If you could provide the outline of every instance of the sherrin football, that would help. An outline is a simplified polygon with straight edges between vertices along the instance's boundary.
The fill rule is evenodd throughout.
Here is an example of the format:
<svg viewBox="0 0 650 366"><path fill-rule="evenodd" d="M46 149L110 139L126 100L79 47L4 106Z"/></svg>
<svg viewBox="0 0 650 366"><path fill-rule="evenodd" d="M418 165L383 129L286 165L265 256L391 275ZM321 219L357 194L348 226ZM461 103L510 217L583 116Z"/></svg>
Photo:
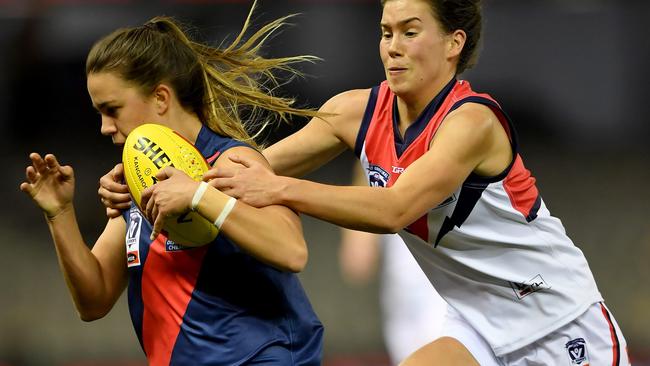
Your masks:
<svg viewBox="0 0 650 366"><path fill-rule="evenodd" d="M125 179L134 202L140 208L142 192L157 182L155 175L163 168L170 166L183 171L196 181L200 181L203 174L209 169L209 165L199 151L187 140L175 131L165 126L156 124L144 124L134 129L127 137L123 150L123 162ZM196 212L190 212L177 217L167 219L164 224L164 230L168 238L176 243L188 246L200 246L212 242L218 234L218 230L213 224Z"/></svg>

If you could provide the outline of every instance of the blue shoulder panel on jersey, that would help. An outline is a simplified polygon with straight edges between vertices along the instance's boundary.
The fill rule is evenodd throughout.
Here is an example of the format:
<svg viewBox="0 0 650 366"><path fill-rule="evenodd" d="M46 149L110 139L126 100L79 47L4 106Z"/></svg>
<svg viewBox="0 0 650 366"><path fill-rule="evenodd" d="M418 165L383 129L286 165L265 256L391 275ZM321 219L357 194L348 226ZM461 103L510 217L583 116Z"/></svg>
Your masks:
<svg viewBox="0 0 650 366"><path fill-rule="evenodd" d="M357 157L360 158L361 152L369 126L373 116L376 105L377 98L378 96L379 86L374 86L371 90L368 102L358 133L355 143L354 152Z"/></svg>

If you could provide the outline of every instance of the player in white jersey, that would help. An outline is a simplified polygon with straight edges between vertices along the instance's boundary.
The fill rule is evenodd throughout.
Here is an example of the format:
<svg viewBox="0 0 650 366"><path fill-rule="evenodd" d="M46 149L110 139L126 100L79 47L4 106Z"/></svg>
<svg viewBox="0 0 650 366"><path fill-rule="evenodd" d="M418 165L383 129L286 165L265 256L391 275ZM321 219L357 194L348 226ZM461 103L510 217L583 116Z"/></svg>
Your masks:
<svg viewBox="0 0 650 366"><path fill-rule="evenodd" d="M331 115L327 120L313 119L305 128L263 151L279 177L245 158L231 157L244 168L210 171L205 177L212 185L256 207L277 203L348 228L380 233L399 232L425 273L451 309L445 335L410 355L402 365L629 365L625 339L603 302L583 253L568 239L559 220L550 215L518 151L516 135L505 113L489 95L474 93L468 83L456 78L474 63L481 30L481 13L479 0L384 0L382 6L380 53L387 80L375 88L346 91L328 100L320 110ZM372 187L348 187L324 185L295 178L327 162L346 148L353 150L366 168ZM118 189L108 176L101 181L106 191Z"/></svg>

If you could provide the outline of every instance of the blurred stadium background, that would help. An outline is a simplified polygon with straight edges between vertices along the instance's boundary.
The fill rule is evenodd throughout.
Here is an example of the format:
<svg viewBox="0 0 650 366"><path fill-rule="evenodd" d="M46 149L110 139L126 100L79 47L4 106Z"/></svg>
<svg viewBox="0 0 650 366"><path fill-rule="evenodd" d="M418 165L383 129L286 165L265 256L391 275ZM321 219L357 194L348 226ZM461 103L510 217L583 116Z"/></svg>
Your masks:
<svg viewBox="0 0 650 366"><path fill-rule="evenodd" d="M647 186L650 181L650 104L646 101L650 75L650 43L647 20L650 13L650 2L603 0L486 0L483 50L478 67L464 75L478 91L487 91L500 101L517 125L525 158L551 211L562 219L569 234L586 254L604 297L624 330L635 365L650 365L650 191ZM119 300L109 317L93 323L82 323L76 315L58 267L50 237L41 215L18 189L31 151L56 153L62 162L75 166L77 180L76 206L83 233L91 241L103 228L105 218L96 194L97 180L121 158L108 139L99 134L99 122L86 93L83 67L86 54L94 40L120 26L137 25L156 15L170 15L195 26L200 39L232 39L245 19L251 1L223 0L0 0L0 163L8 177L0 180L5 208L0 214L0 366L47 365L144 365L144 358L130 324L124 299ZM339 91L373 86L383 78L378 52L380 7L377 0L261 0L254 19L256 24L293 12L302 13L286 31L274 38L264 52L276 56L313 53L324 61L302 67L310 77L291 84L283 92L296 96L302 105L317 106ZM382 338L377 283L361 288L349 288L342 282L337 262L338 230L333 226L304 216L305 231L310 247L310 263L300 278L326 328L325 366L387 365ZM309 178L337 184L348 183L353 157L347 153ZM293 126L281 126L266 137L270 142L302 126L300 120Z"/></svg>

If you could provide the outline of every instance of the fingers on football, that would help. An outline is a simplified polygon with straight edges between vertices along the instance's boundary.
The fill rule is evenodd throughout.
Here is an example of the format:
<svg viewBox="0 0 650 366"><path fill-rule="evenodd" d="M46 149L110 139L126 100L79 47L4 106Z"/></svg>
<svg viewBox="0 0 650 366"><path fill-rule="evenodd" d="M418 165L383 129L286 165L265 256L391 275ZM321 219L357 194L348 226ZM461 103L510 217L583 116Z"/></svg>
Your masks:
<svg viewBox="0 0 650 366"><path fill-rule="evenodd" d="M171 177L179 172L177 169L167 166L159 171L156 175L156 177L159 181L167 179Z"/></svg>
<svg viewBox="0 0 650 366"><path fill-rule="evenodd" d="M120 216L121 215L121 211L117 209L107 207L106 210L106 216L109 218L116 218Z"/></svg>
<svg viewBox="0 0 650 366"><path fill-rule="evenodd" d="M117 163L111 172L111 176L112 176L114 182L119 182L123 179L124 175L124 168L122 163Z"/></svg>
<svg viewBox="0 0 650 366"><path fill-rule="evenodd" d="M155 218L153 228L152 235L155 234L154 238L162 231L164 224L164 215L160 212Z"/></svg>
<svg viewBox="0 0 650 366"><path fill-rule="evenodd" d="M116 181L112 175L108 174L101 177L99 182L100 188L106 190L104 191L109 193L113 192L118 193L129 193L127 184L122 184L121 181ZM103 194L98 191L101 196Z"/></svg>

